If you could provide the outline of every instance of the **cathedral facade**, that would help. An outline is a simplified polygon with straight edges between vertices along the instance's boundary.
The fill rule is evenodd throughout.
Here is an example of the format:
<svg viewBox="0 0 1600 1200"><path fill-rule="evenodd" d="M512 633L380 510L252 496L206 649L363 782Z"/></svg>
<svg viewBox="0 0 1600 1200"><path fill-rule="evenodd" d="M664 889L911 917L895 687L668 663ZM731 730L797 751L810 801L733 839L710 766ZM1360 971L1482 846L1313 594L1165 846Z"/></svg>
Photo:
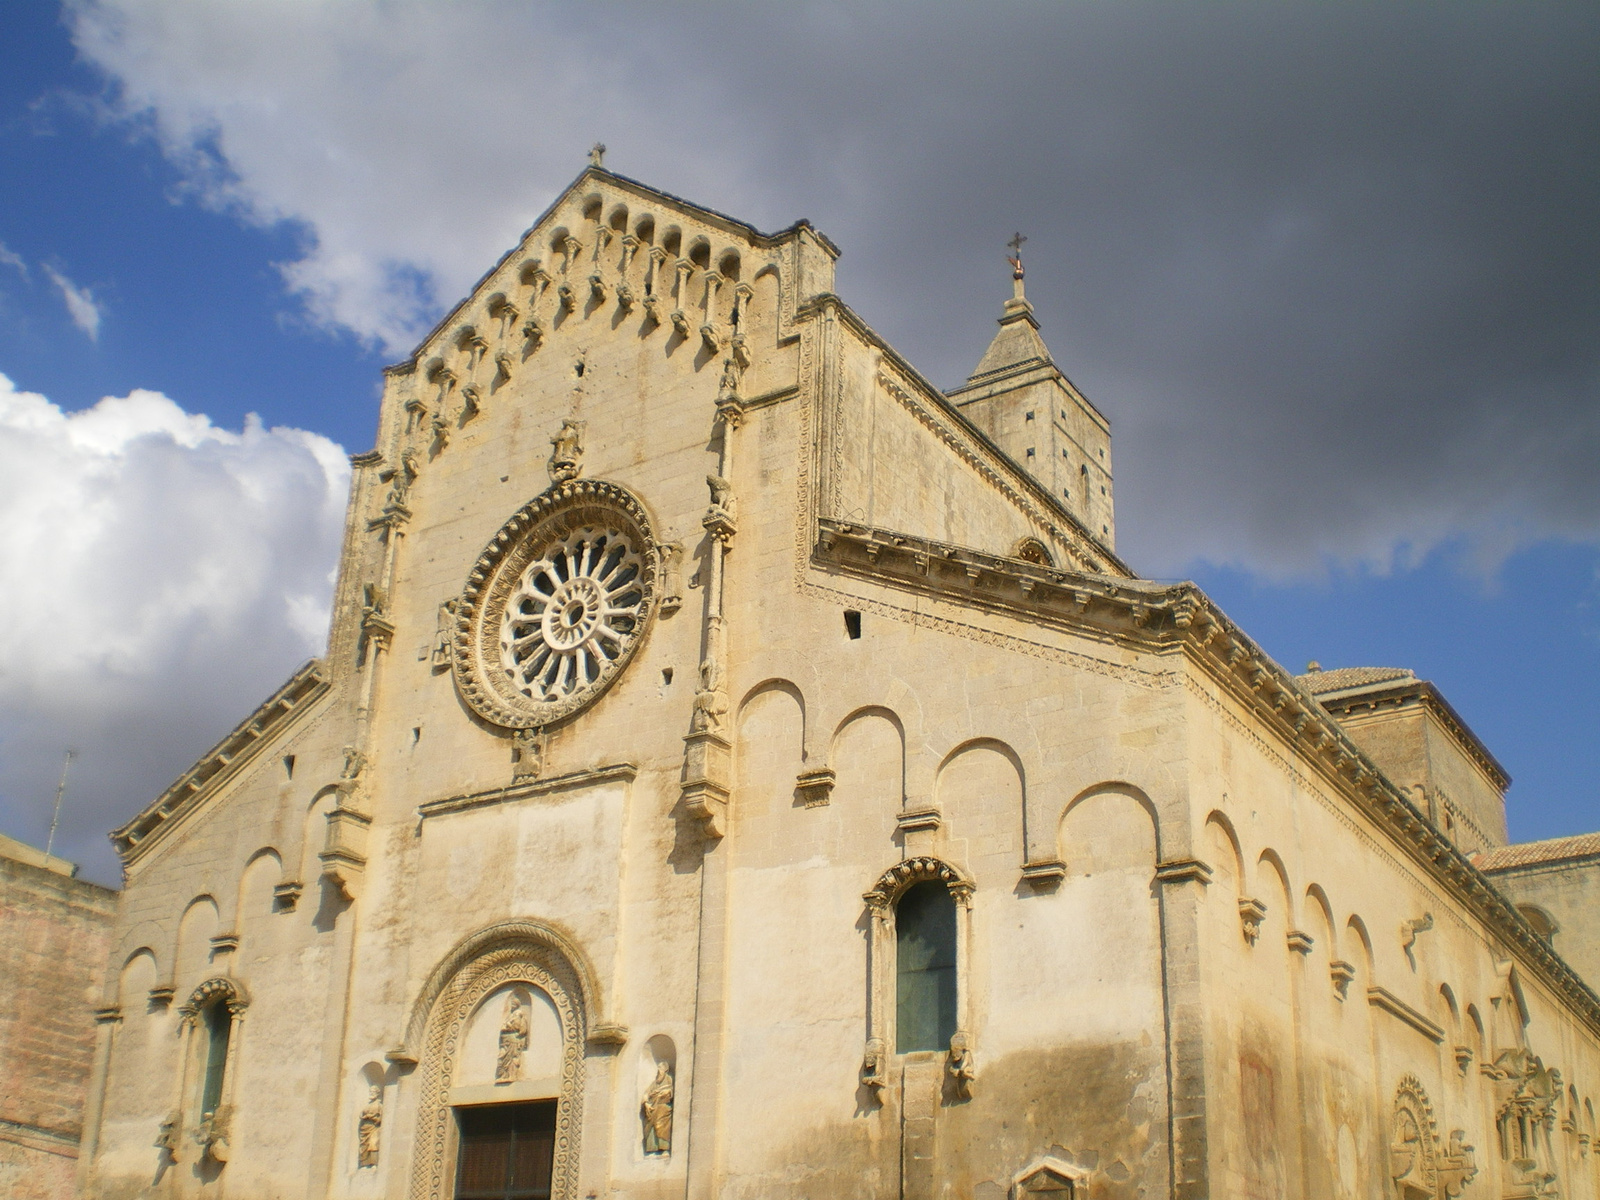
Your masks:
<svg viewBox="0 0 1600 1200"><path fill-rule="evenodd" d="M355 463L329 646L114 838L125 867L79 1161L86 1196L458 1200L957 1198L1599 1197L1600 999L1558 952L1563 934L1540 928L1472 863L1504 846L1503 771L1439 695L1405 671L1286 673L1194 586L1143 581L1115 555L1109 424L1053 364L1024 291L1020 260L994 343L967 384L943 394L833 294L835 246L806 222L772 235L613 174L595 162L385 383L376 447Z"/></svg>

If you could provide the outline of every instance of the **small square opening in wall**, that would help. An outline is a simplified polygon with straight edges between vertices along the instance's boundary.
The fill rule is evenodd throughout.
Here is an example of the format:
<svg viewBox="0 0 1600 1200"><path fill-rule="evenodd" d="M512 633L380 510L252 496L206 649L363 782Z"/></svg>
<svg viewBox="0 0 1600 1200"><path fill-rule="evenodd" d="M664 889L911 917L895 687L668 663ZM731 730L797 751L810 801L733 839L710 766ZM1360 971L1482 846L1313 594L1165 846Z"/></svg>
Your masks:
<svg viewBox="0 0 1600 1200"><path fill-rule="evenodd" d="M856 640L861 637L861 612L848 610L843 613L846 632L849 639Z"/></svg>
<svg viewBox="0 0 1600 1200"><path fill-rule="evenodd" d="M1033 458L1035 455L1035 448L1031 447L1026 449L1026 458Z"/></svg>
<svg viewBox="0 0 1600 1200"><path fill-rule="evenodd" d="M1031 411L1025 412L1025 421L1033 421L1035 418L1035 413Z"/></svg>

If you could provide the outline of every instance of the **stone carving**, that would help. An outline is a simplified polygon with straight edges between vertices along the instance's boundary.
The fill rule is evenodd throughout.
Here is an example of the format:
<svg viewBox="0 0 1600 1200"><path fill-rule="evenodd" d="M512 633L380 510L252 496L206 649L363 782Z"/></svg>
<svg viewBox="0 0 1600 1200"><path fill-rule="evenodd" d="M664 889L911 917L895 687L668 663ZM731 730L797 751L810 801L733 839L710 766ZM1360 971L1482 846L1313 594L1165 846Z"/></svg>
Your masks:
<svg viewBox="0 0 1600 1200"><path fill-rule="evenodd" d="M1400 927L1402 949L1411 965L1415 970L1415 959L1413 953L1413 948L1419 934L1433 929L1434 921L1431 912L1425 912L1421 917L1402 920Z"/></svg>
<svg viewBox="0 0 1600 1200"><path fill-rule="evenodd" d="M1254 945L1258 939L1266 912L1266 907L1261 901L1250 898L1239 898L1238 907L1243 935L1248 944Z"/></svg>
<svg viewBox="0 0 1600 1200"><path fill-rule="evenodd" d="M971 1083L975 1078L975 1069L969 1036L960 1030L951 1035L946 1062L946 1074L953 1095L960 1100L971 1099Z"/></svg>
<svg viewBox="0 0 1600 1200"><path fill-rule="evenodd" d="M541 729L518 729L513 736L513 782L519 782L539 778L543 768L544 744Z"/></svg>
<svg viewBox="0 0 1600 1200"><path fill-rule="evenodd" d="M1562 1094L1561 1072L1545 1067L1541 1059L1522 1046L1499 1053L1492 1064L1485 1064L1484 1074L1494 1082L1495 1118L1500 1157L1508 1172L1507 1183L1520 1190L1516 1193L1535 1196L1555 1195L1557 1175L1551 1138Z"/></svg>
<svg viewBox="0 0 1600 1200"><path fill-rule="evenodd" d="M215 1112L204 1114L195 1132L195 1140L202 1148L202 1156L207 1157L220 1164L226 1164L231 1156L229 1141L229 1131L231 1112L227 1106L220 1106Z"/></svg>
<svg viewBox="0 0 1600 1200"><path fill-rule="evenodd" d="M1349 986L1355 976L1354 966L1345 960L1332 960L1329 965L1330 969L1330 976L1338 998L1342 1000L1347 998Z"/></svg>
<svg viewBox="0 0 1600 1200"><path fill-rule="evenodd" d="M662 590L660 610L664 615L673 612L682 606L683 592L682 561L685 548L681 540L659 544L661 566Z"/></svg>
<svg viewBox="0 0 1600 1200"><path fill-rule="evenodd" d="M1464 1077L1467 1073L1474 1054L1472 1047L1468 1045L1457 1045L1452 1049L1458 1073Z"/></svg>
<svg viewBox="0 0 1600 1200"><path fill-rule="evenodd" d="M477 415L481 410L482 394L477 384L469 383L462 388L463 412L463 420L468 420Z"/></svg>
<svg viewBox="0 0 1600 1200"><path fill-rule="evenodd" d="M877 1037L868 1038L861 1068L860 1077L861 1083L871 1091L874 1097L880 1099L883 1089L887 1086L886 1069L886 1045L884 1039Z"/></svg>
<svg viewBox="0 0 1600 1200"><path fill-rule="evenodd" d="M341 781L354 781L359 777L366 764L366 757L355 745L346 745L343 749L343 764L340 775Z"/></svg>
<svg viewBox="0 0 1600 1200"><path fill-rule="evenodd" d="M410 488L419 472L416 456L412 450L408 449L402 453L398 466L380 472L379 480L391 484L385 503L385 508L389 510L402 509L406 507Z"/></svg>
<svg viewBox="0 0 1600 1200"><path fill-rule="evenodd" d="M581 473L583 452L582 437L587 422L568 419L564 419L559 432L551 438L553 452L548 465L549 472L553 482L560 483L574 479Z"/></svg>
<svg viewBox="0 0 1600 1200"><path fill-rule="evenodd" d="M1076 1194L1072 1177L1065 1170L1043 1165L1024 1173L1017 1181L1012 1191L1013 1200L1022 1200L1026 1197L1041 1196L1051 1197L1055 1200L1071 1200Z"/></svg>
<svg viewBox="0 0 1600 1200"><path fill-rule="evenodd" d="M500 384L509 381L512 375L514 367L514 361L512 355L503 351L498 353L495 358L496 370L495 380Z"/></svg>
<svg viewBox="0 0 1600 1200"><path fill-rule="evenodd" d="M440 604L437 611L435 636L430 655L431 666L435 671L446 669L451 665L451 650L459 605L458 598L450 597Z"/></svg>
<svg viewBox="0 0 1600 1200"><path fill-rule="evenodd" d="M726 545L737 531L735 499L730 481L720 475L708 475L706 479L711 497L711 503L701 523L713 536Z"/></svg>
<svg viewBox="0 0 1600 1200"><path fill-rule="evenodd" d="M691 721L691 731L697 733L708 732L720 735L725 732L726 715L731 706L723 685L722 669L715 659L707 658L700 665L700 685L694 699L694 709Z"/></svg>
<svg viewBox="0 0 1600 1200"><path fill-rule="evenodd" d="M513 1082L521 1077L522 1059L529 1042L529 1015L519 996L513 991L508 997L505 1015L499 1035L499 1047L496 1066L495 1080L496 1084Z"/></svg>
<svg viewBox="0 0 1600 1200"><path fill-rule="evenodd" d="M643 1148L647 1155L669 1155L671 1148L674 1096L674 1082L667 1062L658 1062L656 1075L646 1091L641 1104L641 1114L644 1127Z"/></svg>
<svg viewBox="0 0 1600 1200"><path fill-rule="evenodd" d="M835 771L827 766L798 773L796 781L795 794L804 807L811 808L828 805L837 776Z"/></svg>
<svg viewBox="0 0 1600 1200"><path fill-rule="evenodd" d="M1473 1147L1464 1144L1464 1131L1453 1131L1446 1147L1441 1146L1432 1105L1416 1076L1406 1075L1397 1090L1392 1121L1389 1166L1396 1193L1402 1197L1422 1197L1455 1200L1476 1173Z"/></svg>
<svg viewBox="0 0 1600 1200"><path fill-rule="evenodd" d="M603 143L596 142L591 148L588 155L588 159L590 166L597 168L603 168L603 158L607 148Z"/></svg>
<svg viewBox="0 0 1600 1200"><path fill-rule="evenodd" d="M169 1161L175 1163L179 1161L180 1133L180 1114L175 1111L168 1114L159 1125L158 1134L153 1145L163 1152Z"/></svg>
<svg viewBox="0 0 1600 1200"><path fill-rule="evenodd" d="M431 422L431 429L436 449L441 452L448 446L450 437L449 421L442 410L435 413Z"/></svg>
<svg viewBox="0 0 1600 1200"><path fill-rule="evenodd" d="M921 856L900 861L884 872L871 890L863 894L863 899L875 913L886 916L893 904L903 892L914 884L925 881L936 881L944 883L957 904L964 908L970 905L974 885L947 863L929 856Z"/></svg>
<svg viewBox="0 0 1600 1200"><path fill-rule="evenodd" d="M381 1128L383 1120L383 1099L381 1085L373 1084L369 1087L367 1103L360 1112L358 1123L358 1167L374 1167L378 1164Z"/></svg>

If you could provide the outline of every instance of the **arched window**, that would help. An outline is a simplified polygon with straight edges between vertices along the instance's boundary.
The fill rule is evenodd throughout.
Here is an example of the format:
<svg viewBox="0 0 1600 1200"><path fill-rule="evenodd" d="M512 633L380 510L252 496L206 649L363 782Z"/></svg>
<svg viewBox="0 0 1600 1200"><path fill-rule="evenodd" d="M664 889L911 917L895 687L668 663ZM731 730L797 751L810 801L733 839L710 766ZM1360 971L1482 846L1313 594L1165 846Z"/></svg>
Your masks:
<svg viewBox="0 0 1600 1200"><path fill-rule="evenodd" d="M895 910L896 942L896 1052L947 1050L957 1027L957 908L945 883L930 879L913 885L901 895Z"/></svg>
<svg viewBox="0 0 1600 1200"><path fill-rule="evenodd" d="M220 997L211 1002L202 1012L202 1022L206 1038L206 1047L200 1099L200 1112L202 1120L214 1116L222 1103L229 1044L231 1034L232 1018L225 1001Z"/></svg>

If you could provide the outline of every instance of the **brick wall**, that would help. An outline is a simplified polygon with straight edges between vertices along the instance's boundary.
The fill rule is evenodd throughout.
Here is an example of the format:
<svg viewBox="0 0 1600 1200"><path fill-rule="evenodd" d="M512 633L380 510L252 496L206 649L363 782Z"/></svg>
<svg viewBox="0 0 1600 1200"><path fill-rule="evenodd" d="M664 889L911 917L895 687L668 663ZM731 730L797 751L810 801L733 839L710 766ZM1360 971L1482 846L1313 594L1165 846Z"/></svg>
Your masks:
<svg viewBox="0 0 1600 1200"><path fill-rule="evenodd" d="M6 840L0 847L0 1194L17 1200L64 1200L71 1196L86 1093L95 1043L94 1009L100 995L117 895L115 891L71 877L71 865Z"/></svg>

